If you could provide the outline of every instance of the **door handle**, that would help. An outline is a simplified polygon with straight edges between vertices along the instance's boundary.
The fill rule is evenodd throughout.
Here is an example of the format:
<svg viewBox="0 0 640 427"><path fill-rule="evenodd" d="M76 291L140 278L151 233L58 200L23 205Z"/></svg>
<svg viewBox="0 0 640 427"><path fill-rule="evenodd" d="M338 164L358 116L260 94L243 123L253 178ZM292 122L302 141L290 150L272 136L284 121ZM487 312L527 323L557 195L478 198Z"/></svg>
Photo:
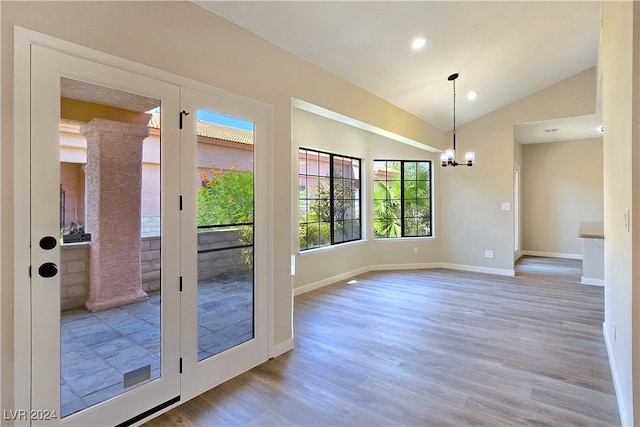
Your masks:
<svg viewBox="0 0 640 427"><path fill-rule="evenodd" d="M38 271L41 277L48 278L54 277L58 272L58 268L56 264L51 262L48 262L43 264L39 267Z"/></svg>

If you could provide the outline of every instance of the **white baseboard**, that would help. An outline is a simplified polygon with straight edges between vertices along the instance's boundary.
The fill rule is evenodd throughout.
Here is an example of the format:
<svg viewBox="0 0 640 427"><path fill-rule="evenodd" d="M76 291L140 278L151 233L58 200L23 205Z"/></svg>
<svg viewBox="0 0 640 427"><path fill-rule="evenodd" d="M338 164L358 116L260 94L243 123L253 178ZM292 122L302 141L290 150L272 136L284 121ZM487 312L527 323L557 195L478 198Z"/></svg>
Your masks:
<svg viewBox="0 0 640 427"><path fill-rule="evenodd" d="M557 258L574 259L578 259L582 260L584 255L580 254L560 253L550 252L534 251L522 250L521 253L524 256L533 256L546 257Z"/></svg>
<svg viewBox="0 0 640 427"><path fill-rule="evenodd" d="M475 272L507 276L515 276L515 270L499 269L464 265L440 263L413 263L411 264L388 264L372 265L364 267L344 273L333 276L322 280L298 287L293 289L293 293L294 297L337 282L344 280L372 271L399 270L424 269L430 269L441 268Z"/></svg>
<svg viewBox="0 0 640 427"><path fill-rule="evenodd" d="M289 351L293 350L294 346L294 338L290 338L286 340L276 344L272 346L269 350L269 358L274 358L279 356Z"/></svg>
<svg viewBox="0 0 640 427"><path fill-rule="evenodd" d="M354 270L333 276L322 280L298 287L293 289L294 296L296 296L334 283L371 271L371 266L364 267Z"/></svg>
<svg viewBox="0 0 640 427"><path fill-rule="evenodd" d="M582 284L605 287L605 280L601 279L590 278L582 276L581 278L581 282Z"/></svg>
<svg viewBox="0 0 640 427"><path fill-rule="evenodd" d="M344 280L372 271L399 270L442 268L440 263L413 263L411 264L389 264L371 265L344 273L296 288L293 291L294 296L298 295Z"/></svg>
<svg viewBox="0 0 640 427"><path fill-rule="evenodd" d="M369 271L378 271L393 270L416 269L428 269L441 268L441 263L413 263L411 264L387 264L375 265L369 266Z"/></svg>
<svg viewBox="0 0 640 427"><path fill-rule="evenodd" d="M485 267L473 266L456 264L442 263L441 266L442 268L482 273L506 276L515 276L515 269L501 269Z"/></svg>
<svg viewBox="0 0 640 427"><path fill-rule="evenodd" d="M603 323L603 333L607 351L610 368L617 400L622 427L633 427L633 421L632 408L628 406L624 399L624 396L621 387L617 369L616 368L615 358L612 350L610 337L609 337L606 323Z"/></svg>

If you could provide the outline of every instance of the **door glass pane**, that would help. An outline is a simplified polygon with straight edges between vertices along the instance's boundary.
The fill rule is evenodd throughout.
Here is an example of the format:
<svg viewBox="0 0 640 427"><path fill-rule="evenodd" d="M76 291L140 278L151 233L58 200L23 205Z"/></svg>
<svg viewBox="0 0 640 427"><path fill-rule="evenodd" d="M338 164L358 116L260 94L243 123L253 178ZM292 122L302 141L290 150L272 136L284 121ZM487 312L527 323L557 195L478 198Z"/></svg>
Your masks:
<svg viewBox="0 0 640 427"><path fill-rule="evenodd" d="M220 115L204 110L197 110L197 167L195 183L197 188L198 262L198 361L202 360L254 338L254 256L253 252L254 222L254 126L252 122Z"/></svg>
<svg viewBox="0 0 640 427"><path fill-rule="evenodd" d="M159 378L161 355L161 322L160 145L160 101L142 96L65 78L61 78L60 156L61 324L61 416L67 416Z"/></svg>

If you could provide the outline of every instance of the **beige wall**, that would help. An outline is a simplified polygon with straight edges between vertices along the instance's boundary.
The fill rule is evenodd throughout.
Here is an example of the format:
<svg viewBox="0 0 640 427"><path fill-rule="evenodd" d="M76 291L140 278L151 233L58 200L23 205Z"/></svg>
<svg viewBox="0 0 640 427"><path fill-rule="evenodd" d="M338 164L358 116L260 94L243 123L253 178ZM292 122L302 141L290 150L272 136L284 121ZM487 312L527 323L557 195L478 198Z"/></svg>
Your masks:
<svg viewBox="0 0 640 427"><path fill-rule="evenodd" d="M582 239L577 237L579 224L583 221L603 222L603 177L602 138L593 139L522 145L522 225L523 233L522 250L540 255L582 257Z"/></svg>
<svg viewBox="0 0 640 427"><path fill-rule="evenodd" d="M635 234L635 242L632 242L632 233L625 228L625 213L635 205L634 230L640 227L638 219L638 202L640 198L637 181L632 181L633 170L638 171L638 139L640 130L637 123L639 94L637 84L639 78L638 69L632 66L638 59L637 51L640 47L634 23L640 17L636 2L602 2L602 32L599 56L599 67L601 74L603 120L605 131L603 137L604 177L605 269L605 322L604 327L623 425L636 425L640 422L638 418L639 393L638 368L638 343L640 328L638 323L639 289L638 277L633 278L632 250L637 259L640 240ZM632 153L636 163L632 165Z"/></svg>
<svg viewBox="0 0 640 427"><path fill-rule="evenodd" d="M349 125L292 107L292 160L296 165L298 161L297 148L302 147L316 149L327 152L351 156L361 159L363 232L363 241L304 251L296 255L296 273L293 286L296 293L323 284L327 284L356 272L373 267L385 266L393 268L403 265L407 266L440 262L439 238L387 239L373 240L372 203L372 171L374 159L421 160L432 160L432 166L435 170L434 187L434 206L438 206L437 178L439 171L438 154L419 149ZM297 208L294 208L295 216L291 224L293 234L297 239L298 233ZM433 216L434 220L434 234L438 235L438 216L436 211ZM298 252L299 247L297 240L293 251ZM418 254L413 253L417 246ZM293 205L297 206L297 198ZM297 175L293 180L297 182Z"/></svg>
<svg viewBox="0 0 640 427"><path fill-rule="evenodd" d="M442 214L441 233L443 262L451 264L498 270L505 272L512 271L514 267L513 211L501 211L502 202L513 204L513 188L514 148L513 125L519 123L593 114L596 106L596 69L592 68L532 94L465 125L458 130L457 147L460 151L476 151L476 164L471 168L447 168L441 172ZM486 249L494 251L494 259L483 258Z"/></svg>

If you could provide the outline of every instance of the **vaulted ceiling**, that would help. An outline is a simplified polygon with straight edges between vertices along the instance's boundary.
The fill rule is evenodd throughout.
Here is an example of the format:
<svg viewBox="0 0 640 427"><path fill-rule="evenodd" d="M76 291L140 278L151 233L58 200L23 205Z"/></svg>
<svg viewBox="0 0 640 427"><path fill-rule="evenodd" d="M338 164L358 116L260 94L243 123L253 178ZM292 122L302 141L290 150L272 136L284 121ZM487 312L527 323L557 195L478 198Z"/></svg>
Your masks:
<svg viewBox="0 0 640 427"><path fill-rule="evenodd" d="M456 121L461 125L584 70L596 66L600 24L600 3L595 1L565 2L561 1L326 1L195 1L201 6L235 23L290 52L322 68L343 78L444 130L452 128L452 84L446 78L453 73L460 73L457 80ZM543 142L556 136L544 131L550 125L559 128L559 123L528 125L526 142ZM599 116L581 118L563 129L575 129L583 137L599 123ZM410 50L410 43L417 36L427 36L427 45L422 50ZM476 101L467 100L466 94L471 91L479 93Z"/></svg>

